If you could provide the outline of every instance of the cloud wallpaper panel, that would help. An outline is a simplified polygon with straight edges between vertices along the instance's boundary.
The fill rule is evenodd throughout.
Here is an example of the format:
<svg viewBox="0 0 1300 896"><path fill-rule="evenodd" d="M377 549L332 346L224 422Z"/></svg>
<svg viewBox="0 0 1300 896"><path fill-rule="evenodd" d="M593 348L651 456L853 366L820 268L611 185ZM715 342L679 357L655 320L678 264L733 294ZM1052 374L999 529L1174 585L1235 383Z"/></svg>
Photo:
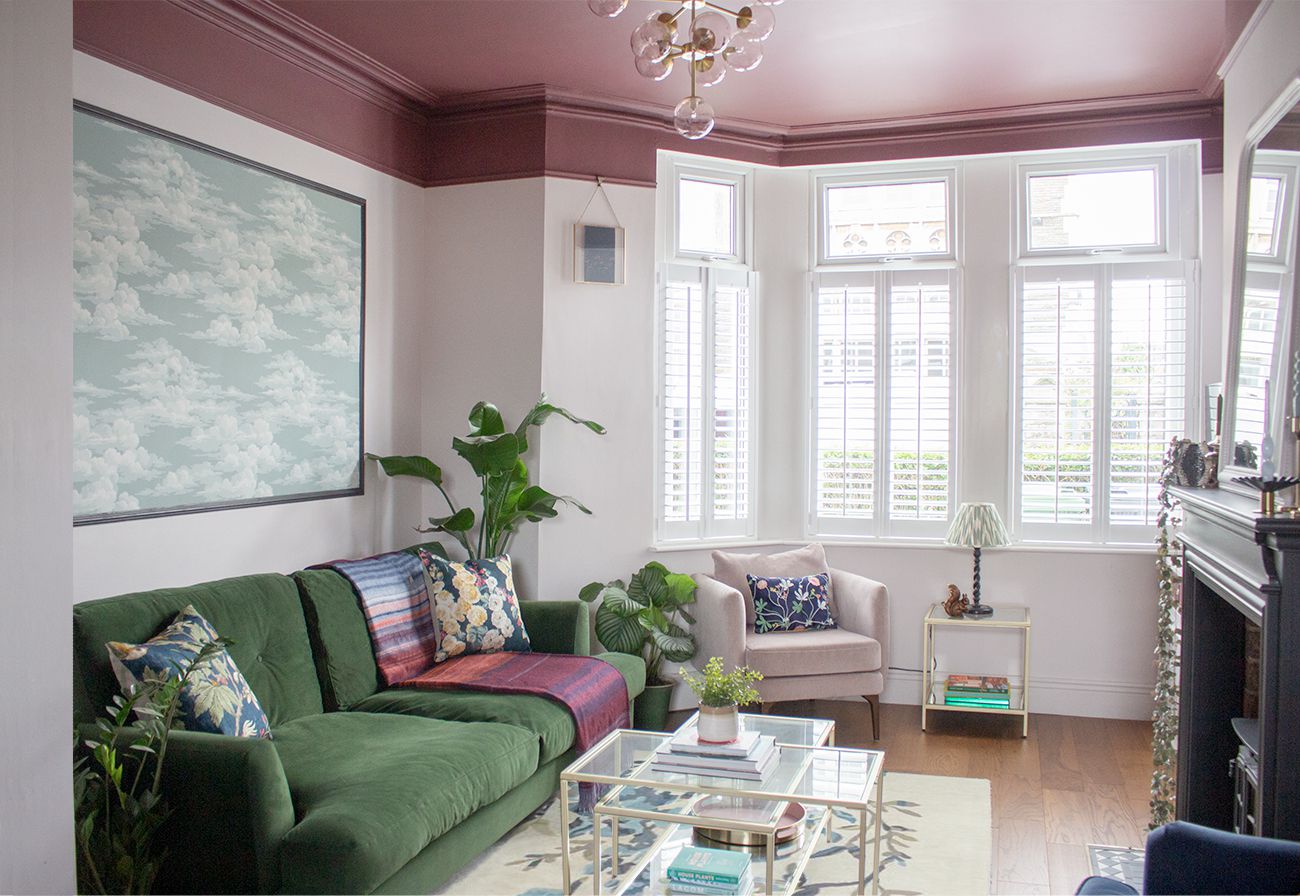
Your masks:
<svg viewBox="0 0 1300 896"><path fill-rule="evenodd" d="M360 490L364 208L362 200L280 174L80 105L74 112L74 512L78 523L231 505L355 493Z"/></svg>

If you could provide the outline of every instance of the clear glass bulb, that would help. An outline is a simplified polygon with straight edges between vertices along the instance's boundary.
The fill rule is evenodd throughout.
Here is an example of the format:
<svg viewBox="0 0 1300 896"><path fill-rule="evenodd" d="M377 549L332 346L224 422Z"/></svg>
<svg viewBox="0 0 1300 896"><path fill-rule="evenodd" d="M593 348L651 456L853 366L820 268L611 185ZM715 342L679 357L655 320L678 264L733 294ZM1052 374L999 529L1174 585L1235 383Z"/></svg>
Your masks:
<svg viewBox="0 0 1300 896"><path fill-rule="evenodd" d="M634 59L635 67L638 73L644 77L657 81L662 80L671 73L673 66L673 60L668 58L655 60L639 56Z"/></svg>
<svg viewBox="0 0 1300 896"><path fill-rule="evenodd" d="M672 48L671 33L667 26L656 18L652 18L636 27L632 32L630 42L634 56L652 61L659 61L666 57Z"/></svg>
<svg viewBox="0 0 1300 896"><path fill-rule="evenodd" d="M600 16L612 18L618 16L627 6L629 0L587 0L588 7L594 13Z"/></svg>
<svg viewBox="0 0 1300 896"><path fill-rule="evenodd" d="M742 8L738 17L738 23L745 23L739 30L739 36L751 40L760 41L765 40L772 34L775 24L775 14L771 5L753 0L750 5Z"/></svg>
<svg viewBox="0 0 1300 896"><path fill-rule="evenodd" d="M749 40L733 39L724 55L728 67L739 72L749 71L757 67L763 59L763 44L755 40Z"/></svg>
<svg viewBox="0 0 1300 896"><path fill-rule="evenodd" d="M733 27L729 19L714 11L708 11L696 16L692 33L692 40L697 49L710 53L721 52L726 46L732 35Z"/></svg>
<svg viewBox="0 0 1300 896"><path fill-rule="evenodd" d="M725 78L728 67L720 53L697 61L693 63L696 69L696 82L698 86L711 87L720 84Z"/></svg>
<svg viewBox="0 0 1300 896"><path fill-rule="evenodd" d="M712 131L715 123L713 106L698 96L691 96L684 99L674 108L674 127L683 137L693 140L702 139Z"/></svg>

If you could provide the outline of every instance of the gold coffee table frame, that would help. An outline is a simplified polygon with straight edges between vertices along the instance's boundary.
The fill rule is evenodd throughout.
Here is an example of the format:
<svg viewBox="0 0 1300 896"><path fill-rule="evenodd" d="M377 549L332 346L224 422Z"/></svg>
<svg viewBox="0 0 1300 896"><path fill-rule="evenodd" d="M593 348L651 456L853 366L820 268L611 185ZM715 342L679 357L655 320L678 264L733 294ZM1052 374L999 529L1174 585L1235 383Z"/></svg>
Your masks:
<svg viewBox="0 0 1300 896"><path fill-rule="evenodd" d="M570 845L570 785L587 784L608 786L593 810L592 841L593 893L604 893L602 843L605 818L611 821L612 894L621 896L682 827L710 827L760 834L765 842L764 892L772 895L775 882L777 835L786 802L800 802L807 811L805 835L791 854L794 864L782 893L793 893L822 833L831 829L834 808L842 808L859 814L857 894L865 894L868 811L874 809L873 893L879 893L880 832L883 803L883 752L833 747L834 722L774 716L744 715L741 722L748 728L777 737L782 756L762 781L660 772L650 769L657 749L671 740L671 733L624 730L613 731L561 773L562 870L566 895L572 888ZM625 873L621 873L620 819L633 818L667 824L665 829ZM771 805L767 816L752 821L693 815L694 805L711 795L755 800ZM644 788L682 795L674 806L649 810L620 804L620 798L628 788ZM682 727L695 725L695 716Z"/></svg>

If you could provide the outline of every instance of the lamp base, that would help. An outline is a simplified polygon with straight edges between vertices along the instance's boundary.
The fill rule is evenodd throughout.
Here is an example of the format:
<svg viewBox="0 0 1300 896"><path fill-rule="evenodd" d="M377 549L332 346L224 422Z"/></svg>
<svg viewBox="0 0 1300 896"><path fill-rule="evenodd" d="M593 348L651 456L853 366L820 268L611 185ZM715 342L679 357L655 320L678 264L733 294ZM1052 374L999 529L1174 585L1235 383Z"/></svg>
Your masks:
<svg viewBox="0 0 1300 896"><path fill-rule="evenodd" d="M981 604L977 603L972 605L966 610L964 615L972 617L985 617L993 614L994 610L990 605Z"/></svg>

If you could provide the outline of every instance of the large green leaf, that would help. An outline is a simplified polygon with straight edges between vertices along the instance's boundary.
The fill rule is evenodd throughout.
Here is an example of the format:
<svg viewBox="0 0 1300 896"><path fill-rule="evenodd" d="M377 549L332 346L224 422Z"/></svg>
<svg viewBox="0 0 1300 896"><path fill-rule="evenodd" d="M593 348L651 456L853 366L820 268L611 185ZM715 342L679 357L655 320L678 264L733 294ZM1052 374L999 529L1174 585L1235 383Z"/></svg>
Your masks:
<svg viewBox="0 0 1300 896"><path fill-rule="evenodd" d="M582 588L579 593L579 599L584 602L589 603L595 600L606 586L603 582L592 582Z"/></svg>
<svg viewBox="0 0 1300 896"><path fill-rule="evenodd" d="M420 456L380 456L367 452L366 458L377 461L386 474L390 476L406 475L421 478L440 486L443 480L443 475L440 467L428 458Z"/></svg>
<svg viewBox="0 0 1300 896"><path fill-rule="evenodd" d="M694 602L697 588L695 581L689 575L677 573L670 573L665 576L665 582L668 592L665 605L680 609L683 606Z"/></svg>
<svg viewBox="0 0 1300 896"><path fill-rule="evenodd" d="M668 591L665 574L666 570L661 564L649 563L632 576L628 591L631 597L643 606L662 606L667 597Z"/></svg>
<svg viewBox="0 0 1300 896"><path fill-rule="evenodd" d="M662 653L664 658L669 661L679 663L685 662L693 658L696 652L696 646L694 638L681 627L670 623L665 629L655 628L647 628L652 640ZM645 624L644 617L640 617L643 627Z"/></svg>
<svg viewBox="0 0 1300 896"><path fill-rule="evenodd" d="M504 420L496 406L488 402L481 401L472 408L468 418L472 428L470 434L472 436L485 436L498 435L505 432Z"/></svg>
<svg viewBox="0 0 1300 896"><path fill-rule="evenodd" d="M510 432L491 436L472 436L464 438L453 438L453 449L470 464L477 476L481 477L507 473L514 469L519 457L519 442L515 435Z"/></svg>
<svg viewBox="0 0 1300 896"><path fill-rule="evenodd" d="M538 402L526 415L515 432L520 441L521 447L521 453L527 450L527 439L526 432L530 427L543 425L552 415L557 415L583 426L600 435L607 434L604 426L594 421L581 418L564 408L549 403L544 393Z"/></svg>
<svg viewBox="0 0 1300 896"><path fill-rule="evenodd" d="M473 527L475 520L475 514L471 508L462 508L451 515L429 519L431 531L462 532L467 532Z"/></svg>
<svg viewBox="0 0 1300 896"><path fill-rule="evenodd" d="M596 612L595 632L599 641L606 649L629 654L640 655L646 636L645 632L635 615L630 617L621 617L603 605Z"/></svg>
<svg viewBox="0 0 1300 896"><path fill-rule="evenodd" d="M645 609L644 605L637 603L619 581L614 581L605 586L597 595L602 607L607 607L612 612L621 617L626 618L634 617Z"/></svg>

